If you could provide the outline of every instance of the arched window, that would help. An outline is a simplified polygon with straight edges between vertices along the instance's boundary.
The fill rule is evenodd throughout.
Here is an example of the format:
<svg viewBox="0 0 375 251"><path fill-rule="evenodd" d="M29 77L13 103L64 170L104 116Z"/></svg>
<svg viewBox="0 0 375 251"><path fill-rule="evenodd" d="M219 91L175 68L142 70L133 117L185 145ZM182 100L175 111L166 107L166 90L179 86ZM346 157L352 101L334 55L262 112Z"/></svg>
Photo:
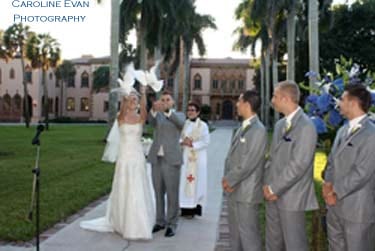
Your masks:
<svg viewBox="0 0 375 251"><path fill-rule="evenodd" d="M89 111L89 99L87 98L81 98L80 109L82 111Z"/></svg>
<svg viewBox="0 0 375 251"><path fill-rule="evenodd" d="M218 90L219 81L217 79L213 79L212 82L212 88L216 90L217 88Z"/></svg>
<svg viewBox="0 0 375 251"><path fill-rule="evenodd" d="M5 94L3 97L3 111L8 112L10 112L11 108L11 96L9 94Z"/></svg>
<svg viewBox="0 0 375 251"><path fill-rule="evenodd" d="M67 81L67 86L70 87L75 87L75 77L74 76L70 76Z"/></svg>
<svg viewBox="0 0 375 251"><path fill-rule="evenodd" d="M13 98L15 107L13 108L17 111L21 110L22 99L20 95L18 94L16 94Z"/></svg>
<svg viewBox="0 0 375 251"><path fill-rule="evenodd" d="M75 109L75 99L72 97L71 97L67 98L66 106L67 104L66 110L69 111L74 111Z"/></svg>
<svg viewBox="0 0 375 251"><path fill-rule="evenodd" d="M81 88L88 87L89 87L89 75L86 71L82 73L81 76Z"/></svg>
<svg viewBox="0 0 375 251"><path fill-rule="evenodd" d="M243 90L244 88L244 79L243 81L242 79L238 81L238 88L239 90Z"/></svg>
<svg viewBox="0 0 375 251"><path fill-rule="evenodd" d="M28 64L25 68L25 72L26 82L28 83L32 83L32 69Z"/></svg>
<svg viewBox="0 0 375 251"><path fill-rule="evenodd" d="M14 79L15 77L15 71L12 67L9 72L9 77L10 79Z"/></svg>
<svg viewBox="0 0 375 251"><path fill-rule="evenodd" d="M196 89L201 90L202 88L202 79L200 75L201 74L196 74L194 77L194 89Z"/></svg>

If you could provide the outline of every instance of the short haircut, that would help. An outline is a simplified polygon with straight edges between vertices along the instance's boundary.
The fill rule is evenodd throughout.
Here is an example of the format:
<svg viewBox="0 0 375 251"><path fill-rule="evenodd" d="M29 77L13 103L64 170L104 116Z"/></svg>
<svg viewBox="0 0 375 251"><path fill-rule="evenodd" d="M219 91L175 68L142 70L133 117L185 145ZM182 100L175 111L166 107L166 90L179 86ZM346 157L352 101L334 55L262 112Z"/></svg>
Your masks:
<svg viewBox="0 0 375 251"><path fill-rule="evenodd" d="M172 93L167 90L166 90L162 92L162 96L167 95L171 96L173 99Z"/></svg>
<svg viewBox="0 0 375 251"><path fill-rule="evenodd" d="M254 90L247 90L242 94L242 98L243 102L246 102L250 104L251 108L254 112L258 112L260 108L261 104L261 98L258 92Z"/></svg>
<svg viewBox="0 0 375 251"><path fill-rule="evenodd" d="M344 90L348 93L349 97L349 98L353 98L357 100L360 107L363 111L363 112L368 113L369 110L371 106L371 94L364 85L360 84L350 84L346 86Z"/></svg>
<svg viewBox="0 0 375 251"><path fill-rule="evenodd" d="M290 80L284 80L286 81L279 82L277 86L275 87L277 88L290 97L292 101L296 104L299 104L300 98L300 91L299 87L294 81Z"/></svg>
<svg viewBox="0 0 375 251"><path fill-rule="evenodd" d="M196 102L191 102L193 101L189 102L188 107L192 106L193 107L194 107L197 112L200 112L201 109L199 104Z"/></svg>

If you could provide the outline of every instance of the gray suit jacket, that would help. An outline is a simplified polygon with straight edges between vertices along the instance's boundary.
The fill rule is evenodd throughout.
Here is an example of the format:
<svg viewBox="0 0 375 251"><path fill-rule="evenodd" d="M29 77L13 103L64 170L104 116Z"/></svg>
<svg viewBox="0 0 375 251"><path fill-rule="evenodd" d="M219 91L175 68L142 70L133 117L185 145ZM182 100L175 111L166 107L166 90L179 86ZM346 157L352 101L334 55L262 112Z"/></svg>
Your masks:
<svg viewBox="0 0 375 251"><path fill-rule="evenodd" d="M317 209L318 205L316 197L313 179L313 166L315 151L317 140L317 135L315 127L312 122L301 108L295 115L292 120L292 127L288 133L283 132L286 118L281 119L276 123L271 146L269 159L266 166L265 184L270 186L272 190L279 198L276 203L279 209L291 211L301 211Z"/></svg>
<svg viewBox="0 0 375 251"><path fill-rule="evenodd" d="M161 112L157 112L154 118L150 111L148 115L148 121L154 128L153 143L151 146L148 157L148 162L156 166L157 161L157 157L160 147L163 146L164 156L167 163L171 165L182 165L182 151L179 143L180 135L182 129L185 121L185 117L183 113L177 112L173 112L169 118L162 113Z"/></svg>
<svg viewBox="0 0 375 251"><path fill-rule="evenodd" d="M267 143L267 132L263 125L259 120L257 116L250 120L250 125L245 130L238 129L234 137L225 162L225 179L228 181L229 185L236 190L228 195L233 196L238 201L256 204L261 203L263 200L262 184L265 159L265 155Z"/></svg>
<svg viewBox="0 0 375 251"><path fill-rule="evenodd" d="M367 117L360 122L361 128L356 132L346 137L344 136L348 129L348 125L343 126L338 132L332 149L328 159L327 167L325 173L325 181L333 183L334 190L337 195L337 203L335 207L337 213L342 217L349 221L353 222L362 223L375 222L375 152L375 126Z"/></svg>

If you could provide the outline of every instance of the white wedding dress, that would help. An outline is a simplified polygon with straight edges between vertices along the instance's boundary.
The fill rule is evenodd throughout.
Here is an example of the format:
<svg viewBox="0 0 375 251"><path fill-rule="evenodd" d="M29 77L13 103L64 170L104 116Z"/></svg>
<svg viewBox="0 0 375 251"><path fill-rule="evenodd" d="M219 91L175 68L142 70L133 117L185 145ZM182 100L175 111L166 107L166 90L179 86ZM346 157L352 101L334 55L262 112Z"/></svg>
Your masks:
<svg viewBox="0 0 375 251"><path fill-rule="evenodd" d="M142 124L129 124L125 123L115 129L119 131L119 142L117 158L112 188L107 204L107 208L105 217L88 221L81 222L80 226L85 229L102 232L117 232L125 239L135 240L140 239L152 239L152 230L155 220L154 200L152 196L152 188L150 178L147 172L146 162L141 141L142 131Z"/></svg>

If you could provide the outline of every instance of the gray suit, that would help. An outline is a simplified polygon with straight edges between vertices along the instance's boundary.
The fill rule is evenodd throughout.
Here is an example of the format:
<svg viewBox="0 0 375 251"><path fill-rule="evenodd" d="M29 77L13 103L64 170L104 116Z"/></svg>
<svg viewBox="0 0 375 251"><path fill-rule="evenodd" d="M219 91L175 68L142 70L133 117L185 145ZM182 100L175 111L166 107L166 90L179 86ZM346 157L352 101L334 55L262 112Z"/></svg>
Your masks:
<svg viewBox="0 0 375 251"><path fill-rule="evenodd" d="M152 165L152 177L156 201L156 224L173 228L174 231L177 226L179 207L179 201L178 197L179 193L180 168L182 163L182 153L179 142L181 130L184 124L185 116L181 113L172 112L171 116L167 117L164 113L157 112L155 117L149 112L148 119L149 123L155 128L154 133L153 143L149 151L148 160ZM167 217L165 220L165 193L167 193L168 206L167 211ZM163 154L161 157L159 151L162 146Z"/></svg>
<svg viewBox="0 0 375 251"><path fill-rule="evenodd" d="M347 135L348 125L344 126L339 130L329 157L327 167L325 173L325 181L333 183L334 190L337 197L337 204L332 207L328 207L327 221L328 229L328 235L330 250L351 251L357 250L364 251L373 251L375 242L374 228L375 218L375 156L374 152L375 146L375 127L369 119L365 118L360 123L362 126L358 131L350 135Z"/></svg>
<svg viewBox="0 0 375 251"><path fill-rule="evenodd" d="M234 192L228 194L228 216L230 232L231 247L233 251L248 250L258 251L262 249L262 241L260 233L259 216L259 204L263 202L262 185L265 160L265 154L267 143L267 131L257 117L252 118L248 127L244 129L240 128L234 137L225 162L225 178L231 187L235 189Z"/></svg>
<svg viewBox="0 0 375 251"><path fill-rule="evenodd" d="M284 132L286 118L281 119L276 123L271 146L270 157L266 166L265 177L264 184L270 186L273 193L278 196L278 200L274 202L266 202L266 251L272 251L276 250L301 251L308 250L308 244L305 227L305 211L317 209L318 205L315 192L313 178L313 164L317 138L316 128L310 120L301 109L293 116L290 132Z"/></svg>

